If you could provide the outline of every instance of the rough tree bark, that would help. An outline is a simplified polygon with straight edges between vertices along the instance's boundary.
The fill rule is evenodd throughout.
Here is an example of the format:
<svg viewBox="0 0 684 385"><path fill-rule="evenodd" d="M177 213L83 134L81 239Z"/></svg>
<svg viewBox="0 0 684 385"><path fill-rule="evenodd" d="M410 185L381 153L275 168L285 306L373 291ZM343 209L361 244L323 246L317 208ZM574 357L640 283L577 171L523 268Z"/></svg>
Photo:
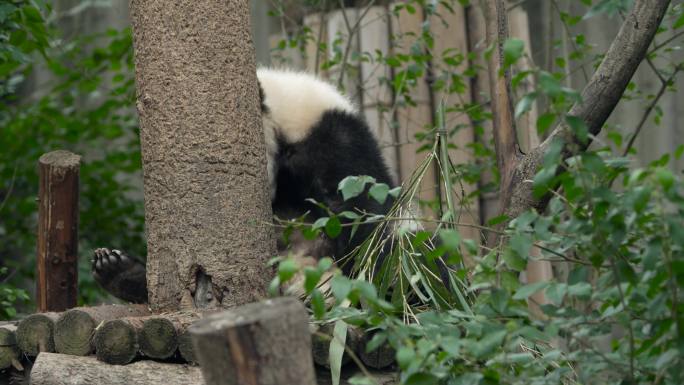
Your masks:
<svg viewBox="0 0 684 385"><path fill-rule="evenodd" d="M262 299L271 274L265 263L276 252L273 231L268 224L271 218L269 188L266 173L266 155L260 117L260 106L255 70L255 61L249 22L249 3L245 0L206 0L171 2L160 0L132 0L131 5L138 95L137 108L140 116L148 249L147 276L150 304L153 310L164 311L192 308L222 308Z"/></svg>
<svg viewBox="0 0 684 385"><path fill-rule="evenodd" d="M569 115L583 119L591 135L597 135L619 101L634 73L645 56L649 46L670 4L670 0L636 0L599 67L581 93L582 99L571 108ZM500 138L496 150L501 173L501 187L500 210L510 218L514 218L531 207L542 212L548 202L548 197L534 198L531 182L539 168L552 142L557 139L563 139L562 158L566 159L585 150L589 143L582 143L569 127L563 124L559 125L543 143L524 156L520 153L515 142L515 130L510 115L511 101L509 96L504 97L500 95L509 95L507 90L509 82L501 79L498 74L502 68L503 60L502 44L498 44L493 52L489 64L489 72L495 81L490 82L490 91L492 95L492 109L496 115L502 113L501 117L495 115L494 122L495 138ZM507 36L506 8L502 0L483 0L483 7L487 24L487 39L488 45L505 40Z"/></svg>

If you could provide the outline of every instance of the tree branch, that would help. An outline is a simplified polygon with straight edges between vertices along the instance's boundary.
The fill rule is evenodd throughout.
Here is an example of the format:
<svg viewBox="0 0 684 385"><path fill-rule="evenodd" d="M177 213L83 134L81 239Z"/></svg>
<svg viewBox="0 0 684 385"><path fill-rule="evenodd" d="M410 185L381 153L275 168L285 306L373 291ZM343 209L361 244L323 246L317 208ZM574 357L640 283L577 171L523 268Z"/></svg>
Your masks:
<svg viewBox="0 0 684 385"><path fill-rule="evenodd" d="M667 87L671 85L680 69L679 67L676 67L674 71L670 77L662 81L661 86L658 92L644 112L629 141L623 153L623 156L627 156L632 148L637 137L640 133L646 122L648 118L667 89Z"/></svg>
<svg viewBox="0 0 684 385"><path fill-rule="evenodd" d="M497 162L501 177L500 187L500 209L503 210L510 199L512 177L519 157L517 138L513 116L510 88L510 70L504 67L504 55L503 46L508 36L508 29L507 10L503 0L482 0L482 8L484 12L486 28L486 45L494 48L488 60L490 85L491 105L493 117L493 128L495 148L497 156Z"/></svg>
<svg viewBox="0 0 684 385"><path fill-rule="evenodd" d="M646 55L649 47L670 3L670 0L636 0L632 10L625 20L599 67L593 75L590 81L582 91L581 100L572 107L568 114L582 119L586 125L590 134L596 136L618 103L634 73ZM520 159L515 166L510 184L511 192L503 191L507 186L502 184L502 195L511 198L503 202L502 209L511 219L532 207L540 211L546 207L549 197L535 198L532 192L532 180L552 142L557 139L563 139L562 157L566 159L585 150L590 143L584 142L565 124L560 124L542 144Z"/></svg>

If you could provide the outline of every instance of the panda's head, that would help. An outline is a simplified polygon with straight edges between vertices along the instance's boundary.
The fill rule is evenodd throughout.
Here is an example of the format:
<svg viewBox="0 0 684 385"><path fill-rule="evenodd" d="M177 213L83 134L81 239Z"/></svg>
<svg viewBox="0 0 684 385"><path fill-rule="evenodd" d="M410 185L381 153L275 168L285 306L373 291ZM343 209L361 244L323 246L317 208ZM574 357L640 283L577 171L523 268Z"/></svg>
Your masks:
<svg viewBox="0 0 684 385"><path fill-rule="evenodd" d="M304 139L326 111L339 110L355 114L356 110L350 100L340 93L329 83L310 74L288 70L265 68L258 68L257 74L262 94L262 105L265 112L264 117L276 132L288 142L293 143Z"/></svg>
<svg viewBox="0 0 684 385"><path fill-rule="evenodd" d="M266 68L262 67L257 70L257 77L259 82L262 110L263 125L267 149L268 173L271 186L272 200L275 193L275 157L278 152L278 139L284 140L289 143L293 143L303 140L310 134L311 130L321 119L326 111L336 110L356 114L357 112L352 102L338 91L331 84L310 74L290 70Z"/></svg>

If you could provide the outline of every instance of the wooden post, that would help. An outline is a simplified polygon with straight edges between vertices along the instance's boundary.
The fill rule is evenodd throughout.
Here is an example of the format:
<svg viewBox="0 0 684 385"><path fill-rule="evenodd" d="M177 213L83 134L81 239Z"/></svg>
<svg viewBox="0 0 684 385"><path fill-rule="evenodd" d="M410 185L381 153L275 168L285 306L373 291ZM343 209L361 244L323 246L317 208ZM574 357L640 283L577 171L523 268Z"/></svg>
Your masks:
<svg viewBox="0 0 684 385"><path fill-rule="evenodd" d="M62 149L42 155L39 160L39 213L37 263L37 293L38 312L62 311L75 306L77 302L77 249L79 162L81 157Z"/></svg>
<svg viewBox="0 0 684 385"><path fill-rule="evenodd" d="M316 381L311 352L311 340L306 309L299 301L291 297L283 297L246 305L210 316L199 321L189 328L198 360L207 385L221 384L238 385L271 385L284 384L315 385Z"/></svg>

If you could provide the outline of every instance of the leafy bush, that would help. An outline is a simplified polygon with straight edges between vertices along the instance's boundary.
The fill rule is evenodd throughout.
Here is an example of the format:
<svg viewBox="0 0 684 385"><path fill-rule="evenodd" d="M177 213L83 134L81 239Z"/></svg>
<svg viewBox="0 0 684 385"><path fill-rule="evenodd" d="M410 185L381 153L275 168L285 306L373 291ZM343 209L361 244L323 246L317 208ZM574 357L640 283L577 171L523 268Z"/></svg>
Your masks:
<svg viewBox="0 0 684 385"><path fill-rule="evenodd" d="M80 37L73 41L63 41L45 19L51 10L47 6L39 10L32 1L14 1L0 5L0 83L0 124L2 128L0 162L0 259L12 278L4 284L26 287L34 274L35 237L37 214L36 196L38 187L37 160L44 153L58 149L65 149L84 155L80 172L80 200L79 253L80 303L91 303L103 295L91 279L89 263L91 249L103 245L114 245L144 256L143 224L137 118L133 110L134 96L131 31L109 31L103 35ZM22 85L31 82L38 67L49 73L49 81L34 95L22 95Z"/></svg>
<svg viewBox="0 0 684 385"><path fill-rule="evenodd" d="M452 285L453 298L444 302L433 303L434 284L419 271L432 271L423 261L426 254L398 246L398 257L390 256L385 265L396 263L403 266L395 272L399 280L410 284L393 286L394 292L386 292L381 276L369 279L366 269L356 269L357 277L347 278L338 273L329 281L330 292L322 293L317 287L326 270L334 269L330 260L304 270L314 317L318 322L360 326L376 332L368 347L371 351L387 341L395 350L403 384L465 384L650 383L679 384L683 379L679 368L683 363L681 348L684 305L679 298L684 282L684 182L664 167L667 157L644 168L628 170L623 159L614 159L605 151L586 153L567 162L567 170L557 176L564 188L550 201L548 213L543 215L530 211L513 220L501 235L504 246L474 257L476 263L469 278L464 280L463 270L451 271L452 282L468 282L464 287ZM554 261L560 273L557 280L523 285L518 278L529 262L536 259ZM472 247L453 229L441 231L453 250L460 253ZM280 261L277 283L286 282L298 269L292 260ZM529 307L528 303L536 292L543 292L549 303ZM326 293L335 299L334 305L327 309L324 300ZM411 242L430 242L418 233L412 236ZM615 179L622 182L619 191L609 188ZM378 221L374 215L358 221ZM423 264L417 271L409 267ZM429 244L421 250L433 250Z"/></svg>
<svg viewBox="0 0 684 385"><path fill-rule="evenodd" d="M463 102L437 108L438 123L415 136L427 158L400 191L360 176L350 176L339 185L345 199L368 192L377 200L395 197L398 203L388 215L335 211L313 223L288 222L284 224L313 238L323 232L334 238L343 226L366 222L381 223L378 236L360 246L350 263L355 264L353 277L341 276L329 258L303 270L314 322L335 324L335 338L331 346L332 372L339 376L342 337L349 325L359 325L375 333L368 347L370 351L388 342L395 350L402 384L556 384L560 383L681 384L682 380L684 311L680 297L684 283L684 180L669 169L671 160L681 158L684 148L642 168L630 168L633 136L628 141L614 130L590 152L562 161L558 150L550 154L532 182L537 195L552 194L546 212L526 212L516 218L498 218L480 230L499 242L464 238L455 212L480 194L495 189L496 178L458 200L446 193L445 202L421 202L440 216L424 219L436 224L434 232L403 228L419 185L429 168L436 168L447 187L475 183L496 164L488 141L461 145L477 157L473 164L452 164L447 151L458 146L449 139L463 127L447 123L450 115L466 115L480 136L490 115L485 105ZM61 147L86 155L81 172L81 287L86 303L98 296L89 280L87 251L100 244L119 246L143 256L142 205L139 193L140 156L135 115L130 31L114 31L69 42L61 41L45 19L50 9L30 1L17 0L0 5L0 125L3 129L0 158L0 257L0 318L14 317L17 302L28 300L25 292L15 287L33 274L33 264L37 179L35 163L40 154ZM313 41L325 57L319 66L332 73L345 74L366 61L391 66L393 77L383 80L397 98L389 108L413 106L415 86L429 74L432 88L462 97L468 91L465 85L477 73L476 56L455 51L434 52L434 39L426 22L407 53L350 52L351 36L338 35L331 41L319 41L307 27L294 31L278 45L275 55L292 48L305 53L304 44ZM580 94L564 85L571 65L595 64L599 58L585 36L568 34L574 49L553 62L557 70L534 68L513 74L514 88L534 78L535 90L523 90L515 109L518 117L528 112L536 100L547 106L536 122L542 135L561 121L580 134L587 132L583 124L565 113ZM586 15L559 14L565 30L600 13L618 15L632 5L625 0L580 1L588 6ZM684 25L681 3L673 5L660 32L669 31L675 39L665 39L648 54L651 60L668 51ZM534 260L553 261L555 281L521 284L521 272ZM437 3L449 12L459 3L410 0L392 8L392 14L413 13L420 7L429 16L438 15ZM21 97L22 87L38 65L49 69L52 78L39 96ZM273 292L300 270L292 260L280 258ZM672 88L681 63L671 63L657 70L665 91ZM525 56L522 41L505 42L506 63L512 65ZM379 243L389 240L395 245L379 271L375 270ZM659 96L642 93L632 84L628 96L655 107ZM445 256L449 266L445 280L435 262L438 256ZM338 2L307 1L308 6L326 11ZM328 294L317 286L328 272L334 272ZM370 378L358 377L355 384L373 383ZM327 306L324 295L331 295L333 306ZM501 230L495 222L511 220ZM534 303L542 292L546 302Z"/></svg>
<svg viewBox="0 0 684 385"><path fill-rule="evenodd" d="M342 276L330 260L302 269L314 322L335 324L330 353L333 382L339 381L344 338L348 326L361 326L374 335L366 350L374 350L386 342L395 350L401 384L682 384L684 308L680 297L684 284L684 179L671 171L672 162L684 155L684 146L641 168L634 168L632 144L652 111L656 111L653 123L661 122L656 103L663 93L674 88L675 75L684 68L668 56L660 68L652 62L672 49L666 46L680 35L677 30L684 27L682 4L673 5L659 33L669 32L673 37L649 52L649 64L663 83L661 92L653 96L630 84L626 98L642 101L646 107L643 120L628 140L615 130L608 130L608 142L598 139L592 150L562 161L560 141L554 144L532 182L535 196L550 196L545 212L526 211L517 218L497 217L481 230L496 242L464 238L454 209L463 202L448 202L449 194L431 207L446 207L438 218L419 216L419 220L438 224L436 231L378 232L375 240L365 243L349 257L356 266L352 277ZM516 118L525 115L536 101L546 106L535 125L542 136L558 123L565 124L584 141L594 140L581 120L566 114L570 106L581 98L578 92L566 86L568 73L582 69L585 63L597 64L603 54L595 53L584 35L570 36L571 26L602 13L614 16L631 7L631 1L582 2L589 6L584 17L561 12L560 16L574 49L554 62L558 72L535 67L513 73L512 84L520 94L515 110ZM441 119L416 137L428 157L403 187L395 209L386 215L371 213L333 213L314 223L291 222L286 225L310 235L323 232L331 238L338 233L320 224L333 222L354 226L363 223L384 223L385 228L397 228L405 216L396 214L416 200L415 188L425 176L425 170L437 164L441 182L449 186L476 182L493 162L487 144L469 146L484 168L453 165L443 144L454 129ZM427 21L410 54L384 55L377 52L352 55L351 65L371 59L395 68L394 78L387 81L399 101L396 105L411 105L416 82L425 76L427 63L442 53L435 52ZM477 68L458 69L460 53L448 52L451 59L442 67L433 66L433 89L446 89L456 94ZM551 261L555 280L525 284L521 278L530 261ZM436 115L467 113L478 129L491 116L480 106L458 104L437 108ZM358 175L342 182L338 188L343 197L369 192L374 182ZM512 66L525 57L523 41L512 39L504 43L506 65ZM295 275L299 269L291 259L281 259L273 289ZM414 12L420 6L428 16L436 12L436 6L417 0L392 8L393 12ZM300 41L317 41L311 30L303 29L280 48L297 47ZM433 262L438 255L444 256L450 264L447 279L440 279ZM394 245L381 266L376 268L378 241ZM374 384L373 379L360 375L351 382L357 384ZM328 66L350 66L337 55ZM324 52L330 48L322 41L317 47ZM332 298L333 304L327 306L325 296ZM531 91L521 85L535 84Z"/></svg>

